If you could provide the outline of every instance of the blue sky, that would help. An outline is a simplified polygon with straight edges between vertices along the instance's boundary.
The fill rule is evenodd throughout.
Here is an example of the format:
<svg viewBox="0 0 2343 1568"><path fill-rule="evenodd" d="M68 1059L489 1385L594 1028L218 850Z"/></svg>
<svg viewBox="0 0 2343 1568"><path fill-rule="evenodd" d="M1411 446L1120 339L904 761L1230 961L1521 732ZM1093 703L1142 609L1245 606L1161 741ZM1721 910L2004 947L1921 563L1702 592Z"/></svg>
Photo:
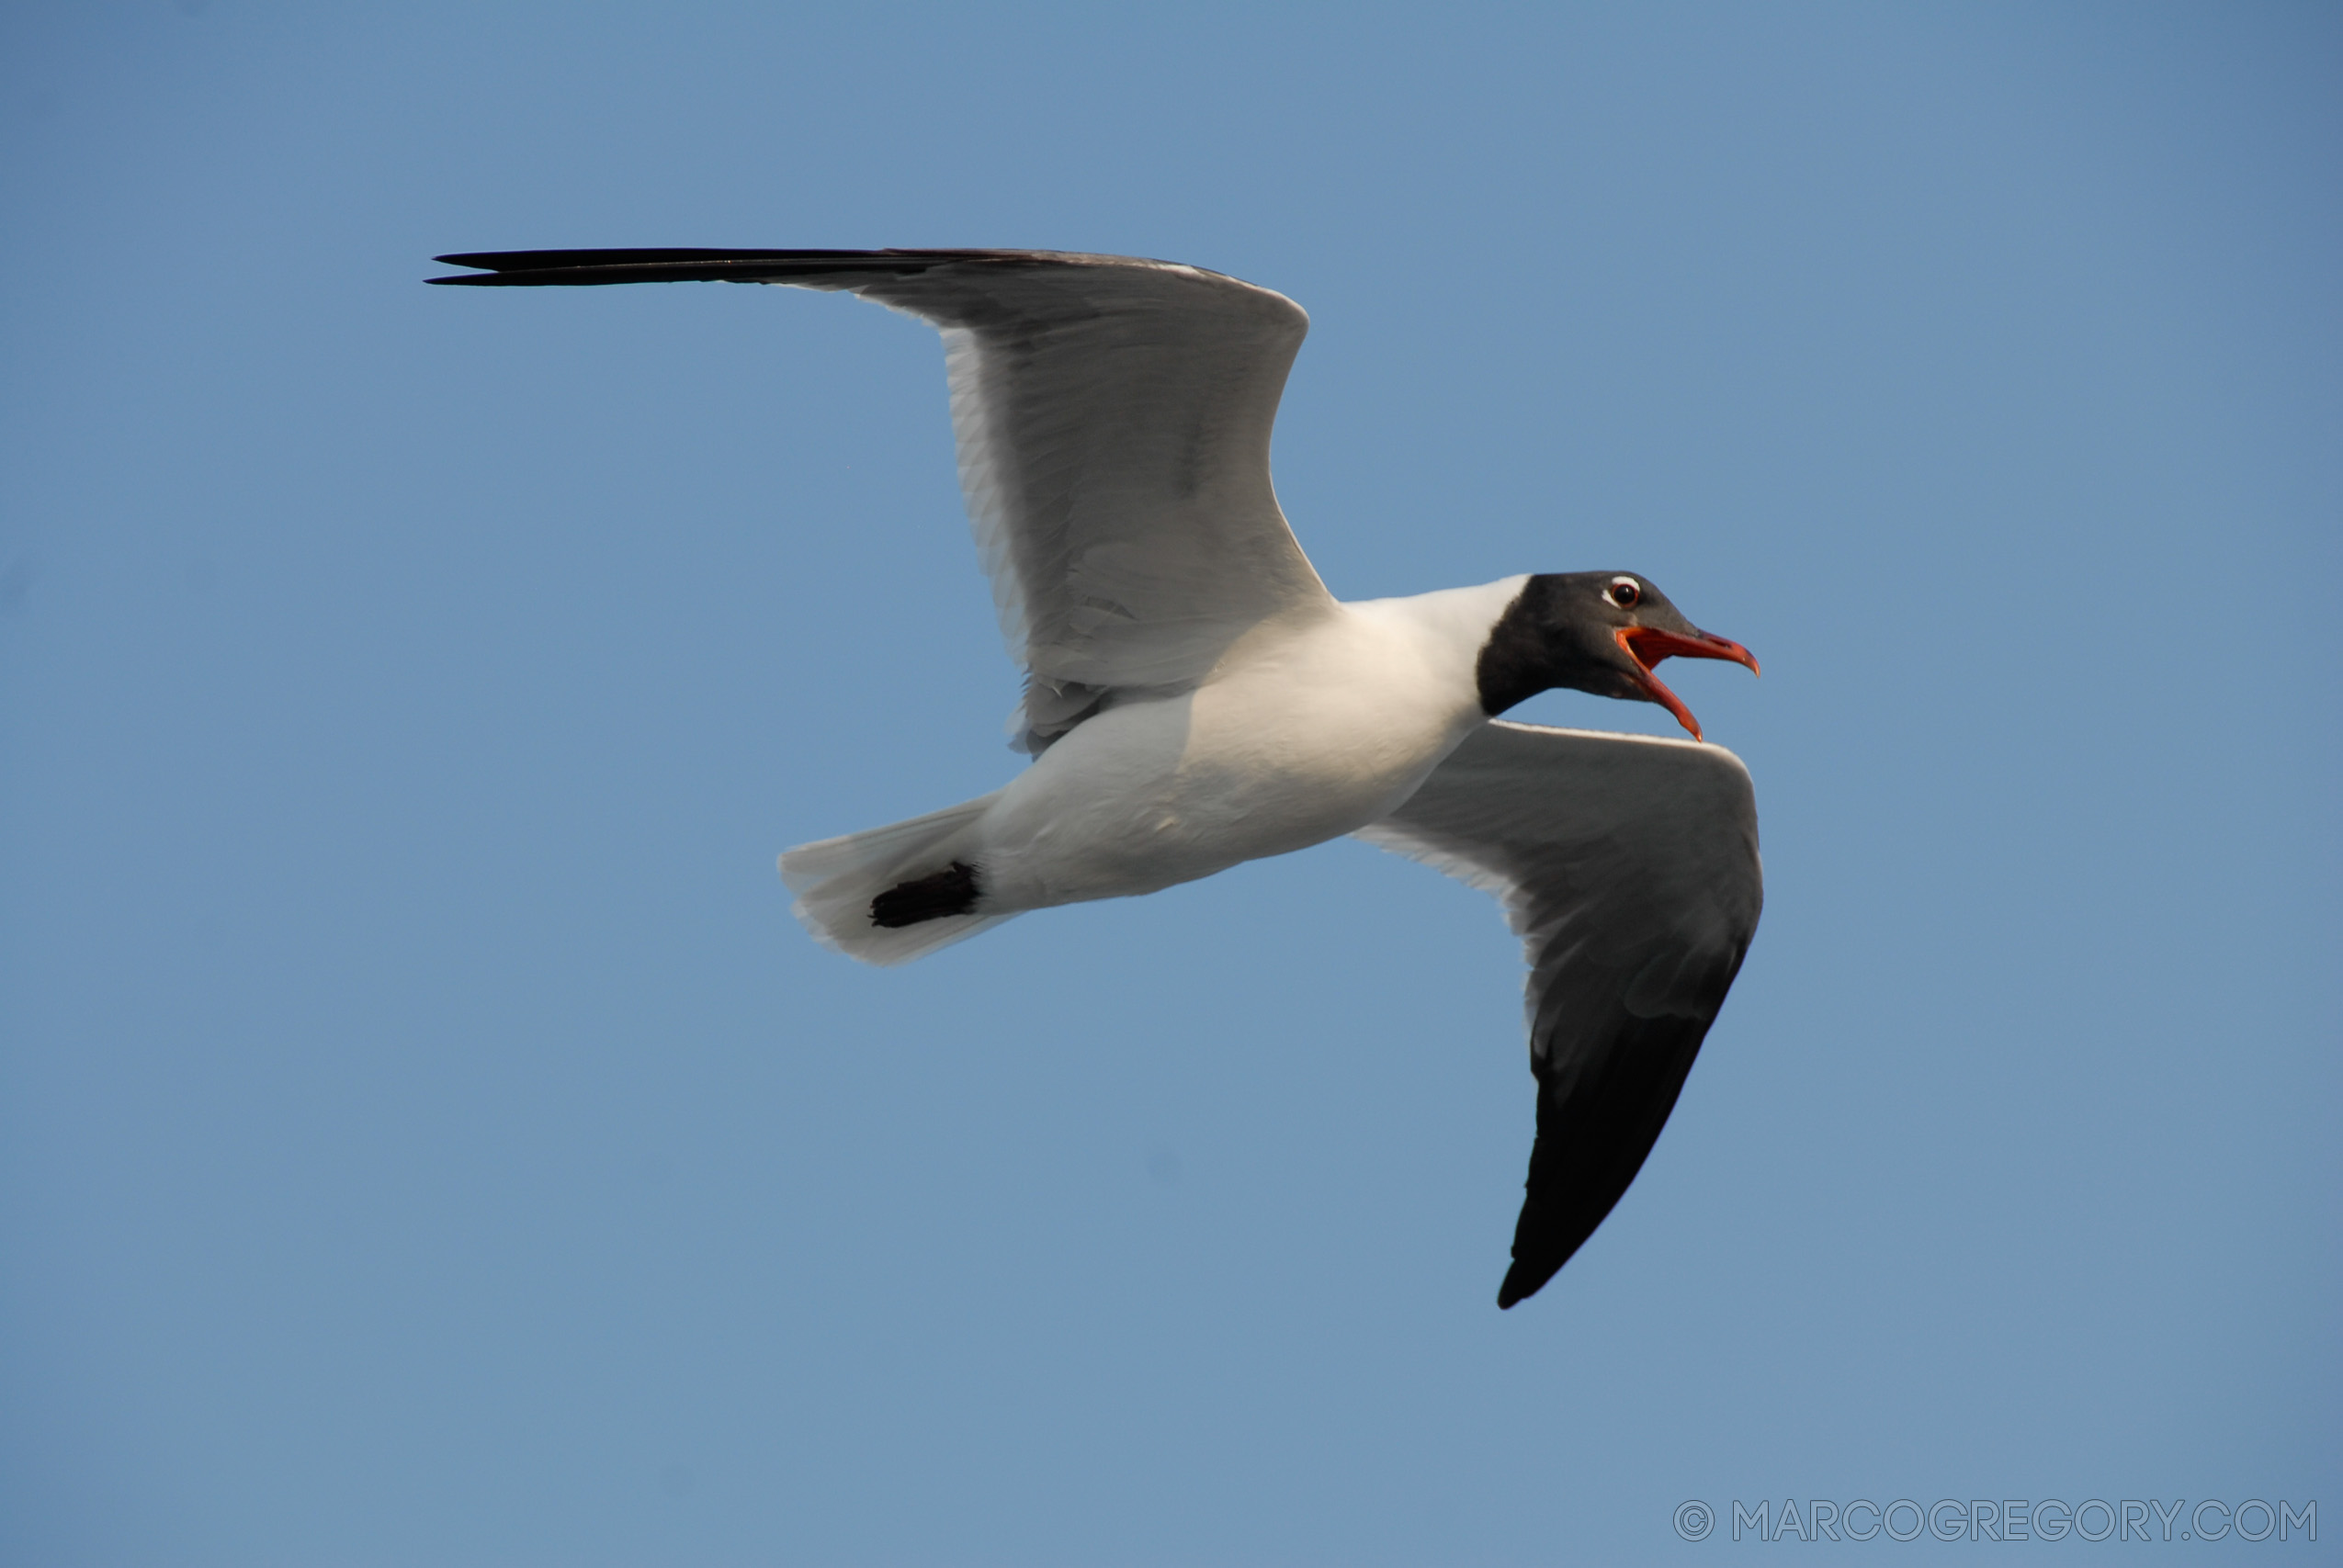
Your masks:
<svg viewBox="0 0 2343 1568"><path fill-rule="evenodd" d="M1470 1563L1696 1560L1754 1549L1670 1530L1686 1498L2320 1498L2343 1507L2336 687L2343 443L2343 20L2324 6L1273 7L155 4L15 6L0 17L0 1559L45 1564ZM1014 690L960 515L934 335L856 301L758 288L440 291L418 285L445 250L637 244L1043 246L1190 260L1285 291L1314 316L1276 436L1280 495L1329 585L1358 598L1555 570L1633 569L1765 662L1670 678L1758 780L1770 904L1748 966L1642 1179L1556 1284L1512 1314L1494 1310L1533 1117L1512 942L1480 896L1346 841L1134 901L1036 914L904 971L864 971L816 948L789 919L774 853L996 787ZM1529 717L1658 732L1658 710L1551 694Z"/></svg>

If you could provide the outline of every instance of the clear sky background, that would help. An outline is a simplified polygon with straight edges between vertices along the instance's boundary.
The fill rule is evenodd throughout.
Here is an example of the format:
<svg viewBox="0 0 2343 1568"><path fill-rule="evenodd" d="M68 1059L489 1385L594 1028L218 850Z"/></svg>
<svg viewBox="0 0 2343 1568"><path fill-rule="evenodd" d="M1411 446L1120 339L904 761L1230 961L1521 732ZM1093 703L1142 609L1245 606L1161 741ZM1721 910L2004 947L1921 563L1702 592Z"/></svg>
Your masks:
<svg viewBox="0 0 2343 1568"><path fill-rule="evenodd" d="M2343 13L2327 5L1454 6L119 4L0 12L0 1562L45 1564L1441 1564L1716 1560L1760 1549L1670 1532L1685 1498L2320 1498L2327 1560L2343 1539L2337 536L2343 511ZM1770 904L1749 961L1642 1179L1557 1281L1512 1314L1494 1308L1533 1125L1513 944L1484 897L1347 840L1137 901L1036 914L904 971L866 971L819 949L790 920L775 852L995 788L1015 689L961 518L934 334L853 299L720 286L523 292L424 288L447 250L681 245L1039 245L1190 260L1288 293L1313 314L1275 446L1286 510L1337 594L1364 598L1561 569L1634 569L1766 666L1689 665L1670 680L1758 781ZM1659 710L1556 694L1530 717L1663 731Z"/></svg>

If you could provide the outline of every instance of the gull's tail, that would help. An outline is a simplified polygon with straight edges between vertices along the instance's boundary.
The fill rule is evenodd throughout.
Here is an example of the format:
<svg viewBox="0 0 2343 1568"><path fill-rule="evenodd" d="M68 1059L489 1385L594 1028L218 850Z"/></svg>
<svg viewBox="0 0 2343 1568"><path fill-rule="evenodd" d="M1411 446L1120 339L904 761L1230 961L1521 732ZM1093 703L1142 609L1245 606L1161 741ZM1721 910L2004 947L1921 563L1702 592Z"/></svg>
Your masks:
<svg viewBox="0 0 2343 1568"><path fill-rule="evenodd" d="M822 944L863 962L882 965L902 964L981 931L1012 916L961 913L917 919L915 923L882 926L873 921L873 901L907 883L930 878L961 864L976 822L998 796L998 792L937 812L869 830L798 846L779 856L780 877L798 897L793 912Z"/></svg>

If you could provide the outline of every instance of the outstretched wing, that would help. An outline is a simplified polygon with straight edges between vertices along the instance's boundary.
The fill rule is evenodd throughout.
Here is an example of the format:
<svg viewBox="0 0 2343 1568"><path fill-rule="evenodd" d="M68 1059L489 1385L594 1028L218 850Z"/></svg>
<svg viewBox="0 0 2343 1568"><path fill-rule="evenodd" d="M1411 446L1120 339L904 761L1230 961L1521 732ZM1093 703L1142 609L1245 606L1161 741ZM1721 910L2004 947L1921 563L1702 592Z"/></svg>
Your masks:
<svg viewBox="0 0 2343 1568"><path fill-rule="evenodd" d="M431 280L469 285L582 285L726 279L854 292L923 319L943 330L962 486L1011 653L1032 675L1022 727L1030 746L1047 745L1118 687L1174 687L1201 679L1237 636L1271 615L1327 612L1333 603L1292 535L1273 496L1269 462L1271 433L1283 385L1308 325L1305 312L1283 296L1196 267L1125 257L1036 252L634 250L484 253L437 258L488 271Z"/></svg>
<svg viewBox="0 0 2343 1568"><path fill-rule="evenodd" d="M1398 809L1358 836L1496 894L1525 946L1531 1064L1538 1087L1536 1136L1500 1308L1535 1293L1593 1233L1634 1179L1672 1109L1700 1046L1738 969L1760 915L1762 889L1753 793L1746 769L1728 750L1693 742L1549 728L1494 721L1477 732Z"/></svg>

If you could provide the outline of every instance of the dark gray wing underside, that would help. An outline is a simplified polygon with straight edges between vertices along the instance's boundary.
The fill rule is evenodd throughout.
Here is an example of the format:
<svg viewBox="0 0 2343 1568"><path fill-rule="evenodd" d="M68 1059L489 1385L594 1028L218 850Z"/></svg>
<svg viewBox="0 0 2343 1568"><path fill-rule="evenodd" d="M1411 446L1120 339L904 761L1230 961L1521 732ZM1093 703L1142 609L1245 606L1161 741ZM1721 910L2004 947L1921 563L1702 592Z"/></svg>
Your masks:
<svg viewBox="0 0 2343 1568"><path fill-rule="evenodd" d="M1536 1292L1564 1266L1624 1197L1662 1131L1755 931L1762 898L1753 798L1747 773L1730 753L1704 744L1546 728L1496 721L1466 741L1407 803L1360 836L1497 895L1525 947L1531 1065L1537 1085L1537 1130L1500 1306L1509 1307Z"/></svg>

